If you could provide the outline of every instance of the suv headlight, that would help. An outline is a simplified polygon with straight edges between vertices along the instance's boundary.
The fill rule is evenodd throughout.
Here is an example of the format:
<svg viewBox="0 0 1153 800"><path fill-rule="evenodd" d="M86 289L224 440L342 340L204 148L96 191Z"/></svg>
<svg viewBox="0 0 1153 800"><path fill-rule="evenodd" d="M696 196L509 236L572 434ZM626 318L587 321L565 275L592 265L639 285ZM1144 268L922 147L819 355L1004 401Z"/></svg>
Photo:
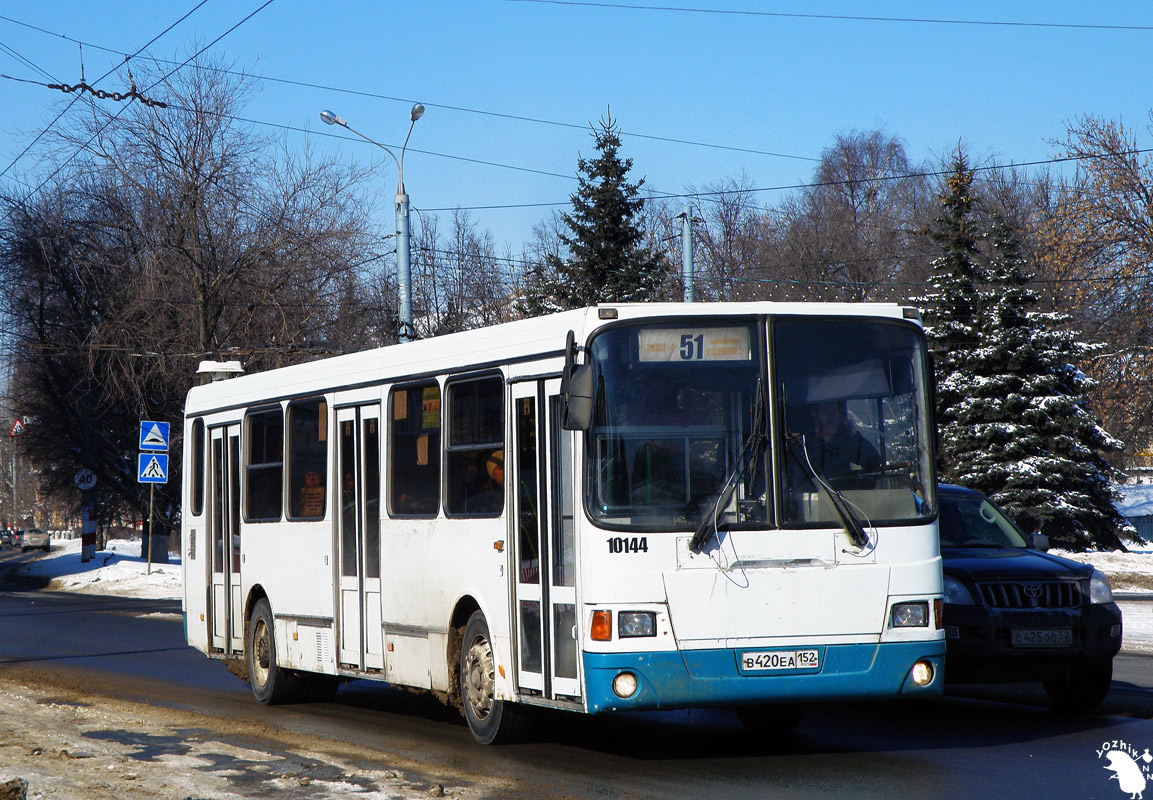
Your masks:
<svg viewBox="0 0 1153 800"><path fill-rule="evenodd" d="M1109 579L1104 573L1094 568L1090 580L1090 599L1092 604L1102 604L1112 602L1114 599Z"/></svg>
<svg viewBox="0 0 1153 800"><path fill-rule="evenodd" d="M972 595L968 588L960 581L956 578L951 576L945 575L943 581L943 591L944 599L947 604L966 605L976 605Z"/></svg>

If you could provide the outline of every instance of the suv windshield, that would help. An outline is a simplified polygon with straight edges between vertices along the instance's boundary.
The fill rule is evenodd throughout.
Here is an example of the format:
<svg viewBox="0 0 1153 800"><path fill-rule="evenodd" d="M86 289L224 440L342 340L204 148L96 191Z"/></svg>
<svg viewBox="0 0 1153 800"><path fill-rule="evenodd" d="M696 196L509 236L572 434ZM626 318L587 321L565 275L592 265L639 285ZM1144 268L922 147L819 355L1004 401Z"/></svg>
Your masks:
<svg viewBox="0 0 1153 800"><path fill-rule="evenodd" d="M939 523L941 547L1003 547L1024 548L1028 547L1025 537L1011 520L993 504L982 496L942 493Z"/></svg>

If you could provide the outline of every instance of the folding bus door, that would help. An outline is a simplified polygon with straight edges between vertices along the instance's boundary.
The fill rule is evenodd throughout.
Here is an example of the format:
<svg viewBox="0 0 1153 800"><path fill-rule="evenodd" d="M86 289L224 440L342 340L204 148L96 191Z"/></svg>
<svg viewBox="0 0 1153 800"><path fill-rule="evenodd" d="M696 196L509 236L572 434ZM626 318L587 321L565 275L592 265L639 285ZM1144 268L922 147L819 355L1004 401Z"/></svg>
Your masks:
<svg viewBox="0 0 1153 800"><path fill-rule="evenodd" d="M379 404L337 409L340 506L338 517L338 572L340 661L342 665L366 669L384 669L381 611L380 542L381 437Z"/></svg>
<svg viewBox="0 0 1153 800"><path fill-rule="evenodd" d="M512 389L515 453L513 493L510 499L517 531L514 550L515 618L518 687L523 692L559 700L579 698L578 645L571 453L571 434L559 428L559 379L514 384Z"/></svg>
<svg viewBox="0 0 1153 800"><path fill-rule="evenodd" d="M212 429L210 435L209 549L211 565L209 612L212 648L228 653L243 653L243 607L241 596L240 464L240 426L236 424Z"/></svg>

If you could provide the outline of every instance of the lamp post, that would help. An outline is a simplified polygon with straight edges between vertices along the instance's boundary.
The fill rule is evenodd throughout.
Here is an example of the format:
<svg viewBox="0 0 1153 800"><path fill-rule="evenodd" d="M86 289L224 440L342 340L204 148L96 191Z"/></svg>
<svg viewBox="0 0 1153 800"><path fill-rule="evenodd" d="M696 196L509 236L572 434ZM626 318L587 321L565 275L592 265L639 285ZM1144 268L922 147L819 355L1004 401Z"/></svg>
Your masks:
<svg viewBox="0 0 1153 800"><path fill-rule="evenodd" d="M410 228L409 220L410 210L409 197L405 190L403 175L404 154L415 123L424 113L425 107L418 103L413 106L410 112L410 126L398 157L387 147L349 126L346 121L329 110L321 111L321 118L326 124L339 125L360 137L384 150L392 157L398 168L398 185L395 201L398 273L399 325L398 335L401 342L412 341L415 337L412 315Z"/></svg>

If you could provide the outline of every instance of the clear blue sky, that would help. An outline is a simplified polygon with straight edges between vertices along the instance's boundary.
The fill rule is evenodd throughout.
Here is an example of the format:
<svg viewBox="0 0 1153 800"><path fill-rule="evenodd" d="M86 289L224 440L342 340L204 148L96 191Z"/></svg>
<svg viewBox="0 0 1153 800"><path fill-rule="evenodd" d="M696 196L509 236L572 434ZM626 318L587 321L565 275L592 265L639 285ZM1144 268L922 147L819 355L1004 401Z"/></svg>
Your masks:
<svg viewBox="0 0 1153 800"><path fill-rule="evenodd" d="M1146 2L838 2L834 0L638 0L618 3L517 0L422 0L418 2L274 0L209 49L264 77L245 115L279 137L289 150L306 147L367 161L384 155L338 128L323 125L318 112L330 108L356 128L386 145L401 145L414 100L429 109L414 130L405 162L405 183L417 210L468 208L479 226L516 251L553 208L566 209L575 181L577 155L594 153L588 127L610 109L622 128L623 152L649 188L675 194L745 174L765 206L777 202L786 188L810 180L816 160L839 132L879 129L903 139L912 160L939 159L962 140L978 161L1029 162L1051 158L1068 121L1086 113L1117 119L1135 130L1140 147L1153 145L1147 127L1153 45L1153 4ZM0 4L0 103L0 167L7 192L45 167L32 153L12 162L61 107L65 94L10 78L67 83L79 82L82 40L85 73L90 83L197 6L198 0L7 1ZM145 51L158 58L173 59L210 43L262 6L267 0L208 0ZM395 171L382 169L380 190L388 198L395 187ZM126 89L113 76L98 85L109 92Z"/></svg>

